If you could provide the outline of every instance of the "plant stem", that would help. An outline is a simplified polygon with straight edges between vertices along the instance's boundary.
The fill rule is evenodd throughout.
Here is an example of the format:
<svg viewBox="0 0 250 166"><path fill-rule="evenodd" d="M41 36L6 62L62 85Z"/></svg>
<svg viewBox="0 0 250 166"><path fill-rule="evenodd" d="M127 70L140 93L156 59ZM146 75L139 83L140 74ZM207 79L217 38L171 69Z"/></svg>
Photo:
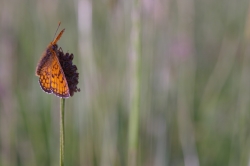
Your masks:
<svg viewBox="0 0 250 166"><path fill-rule="evenodd" d="M140 61L141 63L141 40L140 36L141 30L140 9L140 0L134 0L133 3L131 15L132 26L131 33L131 50L130 57L131 83L131 103L129 121L128 142L128 158L127 165L130 166L136 166L137 164L137 149L138 139L139 117L139 110L140 88L140 70L141 66Z"/></svg>
<svg viewBox="0 0 250 166"><path fill-rule="evenodd" d="M65 139L65 135L64 120L64 116L65 104L65 100L64 98L60 98L60 166L64 166L64 155Z"/></svg>

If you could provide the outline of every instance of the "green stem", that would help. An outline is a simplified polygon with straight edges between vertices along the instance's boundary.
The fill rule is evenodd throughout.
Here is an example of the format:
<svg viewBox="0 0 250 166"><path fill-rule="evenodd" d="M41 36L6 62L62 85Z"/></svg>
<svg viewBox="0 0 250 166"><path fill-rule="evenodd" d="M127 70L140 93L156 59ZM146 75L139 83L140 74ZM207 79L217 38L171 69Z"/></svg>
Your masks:
<svg viewBox="0 0 250 166"><path fill-rule="evenodd" d="M65 135L64 120L64 116L65 104L65 100L64 98L60 98L60 166L64 166L64 155L65 139Z"/></svg>
<svg viewBox="0 0 250 166"><path fill-rule="evenodd" d="M141 37L140 39L141 29L140 8L140 0L134 0L133 3L131 15L132 24L131 35L131 55L130 59L131 67L131 86L132 90L131 99L131 104L129 120L128 143L128 158L127 165L130 166L136 166L137 164L137 148L138 140L139 118L139 110L140 88L140 73L141 63L140 65L141 59Z"/></svg>

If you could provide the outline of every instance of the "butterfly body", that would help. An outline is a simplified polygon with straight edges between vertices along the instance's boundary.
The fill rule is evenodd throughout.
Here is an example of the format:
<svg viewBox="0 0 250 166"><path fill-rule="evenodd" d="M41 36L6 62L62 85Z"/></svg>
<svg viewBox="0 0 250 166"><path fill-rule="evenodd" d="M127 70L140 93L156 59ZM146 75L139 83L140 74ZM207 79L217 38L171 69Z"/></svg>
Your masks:
<svg viewBox="0 0 250 166"><path fill-rule="evenodd" d="M39 78L39 82L41 87L44 91L48 93L52 93L59 97L65 98L70 97L69 87L63 70L59 61L58 56L58 47L56 43L60 38L64 32L64 28L59 34L54 40L54 41L50 43L45 52L43 53L41 58L37 66L36 70L36 74Z"/></svg>

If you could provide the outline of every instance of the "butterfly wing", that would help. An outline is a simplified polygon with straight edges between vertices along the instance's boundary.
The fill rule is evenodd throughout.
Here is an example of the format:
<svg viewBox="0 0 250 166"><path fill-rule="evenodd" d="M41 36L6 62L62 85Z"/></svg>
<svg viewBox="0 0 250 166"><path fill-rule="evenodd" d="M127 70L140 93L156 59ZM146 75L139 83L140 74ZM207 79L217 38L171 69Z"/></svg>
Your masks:
<svg viewBox="0 0 250 166"><path fill-rule="evenodd" d="M53 51L51 57L51 75L50 82L51 90L56 96L64 98L70 97L70 94L68 84L62 68L61 66L58 58L55 51Z"/></svg>
<svg viewBox="0 0 250 166"><path fill-rule="evenodd" d="M51 86L51 69L50 65L51 67L51 62L50 58L48 59L46 60L48 61L43 61L43 62L42 66L40 63L38 66L39 70L37 70L37 74L39 75L39 82L41 87L44 91L48 93L52 93Z"/></svg>

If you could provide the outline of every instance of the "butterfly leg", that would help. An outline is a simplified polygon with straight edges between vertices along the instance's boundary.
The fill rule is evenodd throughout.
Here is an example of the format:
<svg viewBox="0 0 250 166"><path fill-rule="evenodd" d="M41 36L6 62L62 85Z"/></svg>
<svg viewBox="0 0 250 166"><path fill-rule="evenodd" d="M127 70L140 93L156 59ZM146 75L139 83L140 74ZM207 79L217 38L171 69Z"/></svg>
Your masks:
<svg viewBox="0 0 250 166"><path fill-rule="evenodd" d="M63 53L63 51L61 47L60 46L59 51Z"/></svg>

